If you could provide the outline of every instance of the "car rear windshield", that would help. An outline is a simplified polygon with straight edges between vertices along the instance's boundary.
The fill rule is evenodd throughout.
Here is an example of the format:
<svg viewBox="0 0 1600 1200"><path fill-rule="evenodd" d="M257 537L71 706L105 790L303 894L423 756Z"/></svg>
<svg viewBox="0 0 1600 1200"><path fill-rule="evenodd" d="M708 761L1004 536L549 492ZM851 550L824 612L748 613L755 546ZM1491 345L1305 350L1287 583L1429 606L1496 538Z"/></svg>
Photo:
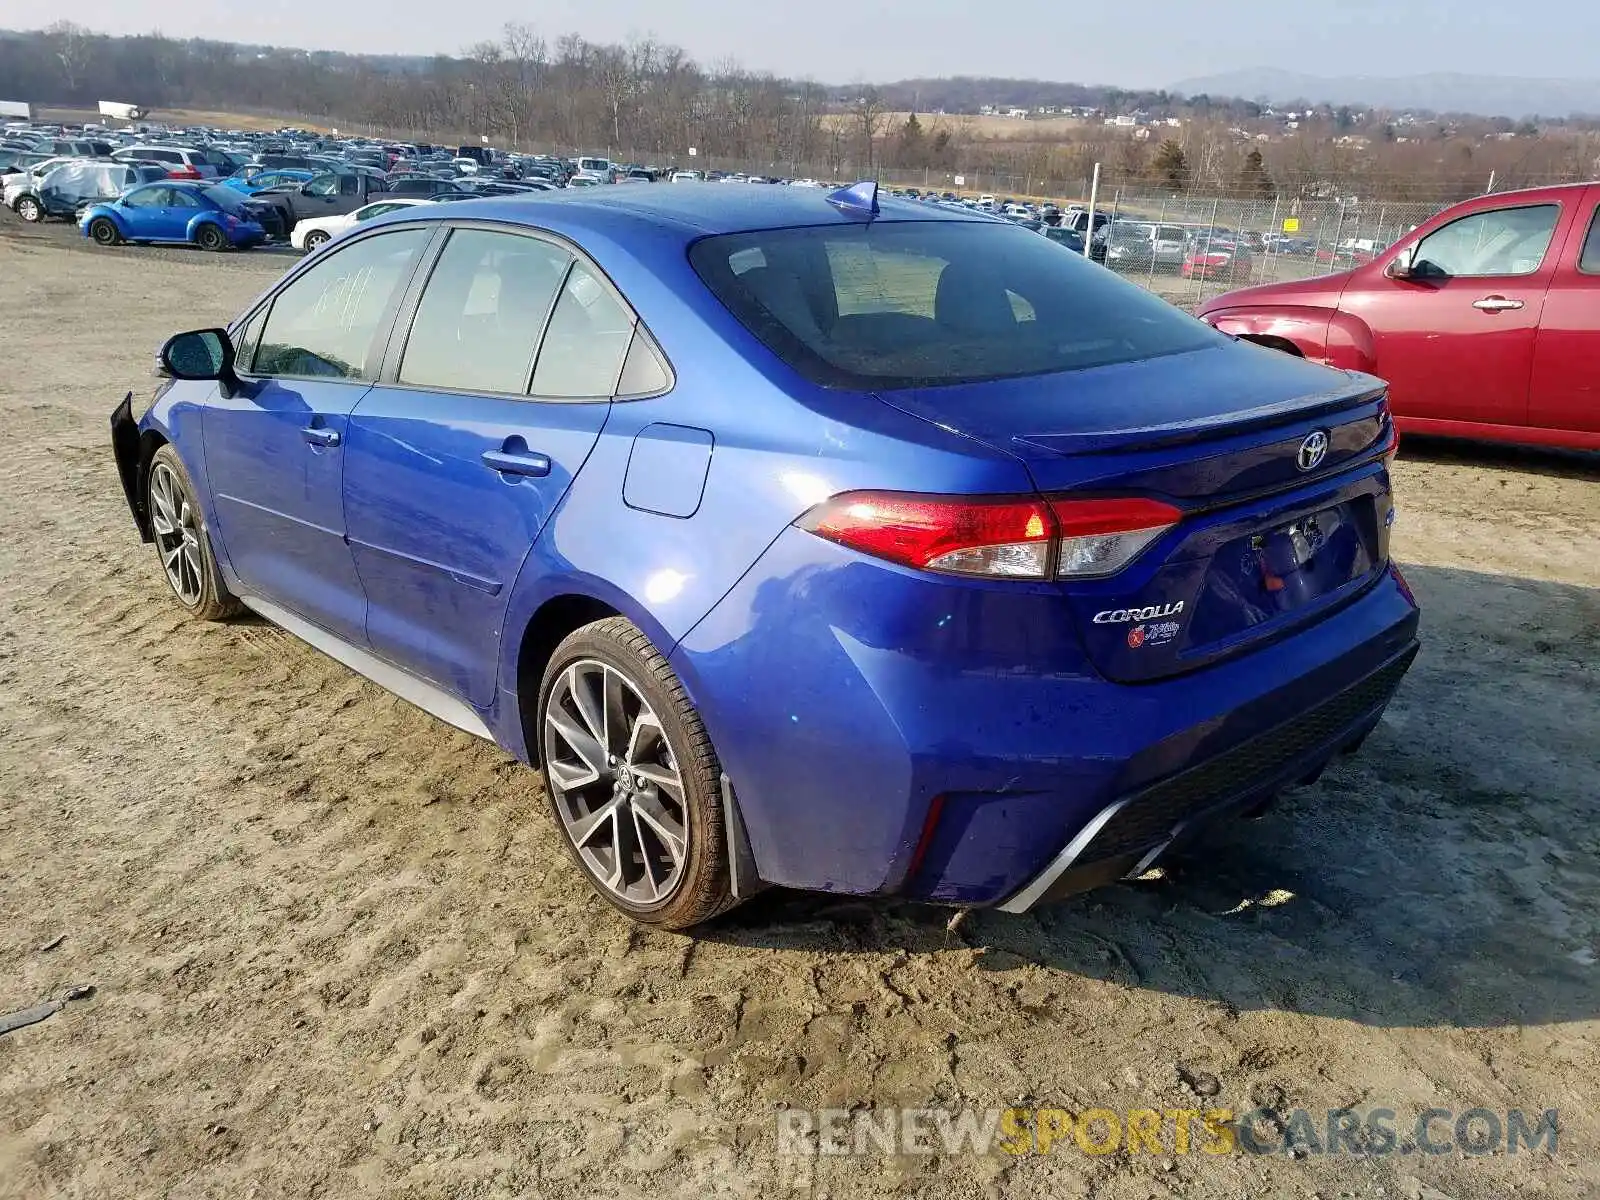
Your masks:
<svg viewBox="0 0 1600 1200"><path fill-rule="evenodd" d="M791 366L822 385L869 390L968 383L1103 366L1189 351L1213 344L1221 336L1143 289L1122 280L1057 243L1017 226L976 222L877 222L716 235L694 244L689 255L698 274L746 328Z"/></svg>
<svg viewBox="0 0 1600 1200"><path fill-rule="evenodd" d="M241 215L249 211L248 201L237 190L219 185L205 188L203 194L221 210L234 215Z"/></svg>

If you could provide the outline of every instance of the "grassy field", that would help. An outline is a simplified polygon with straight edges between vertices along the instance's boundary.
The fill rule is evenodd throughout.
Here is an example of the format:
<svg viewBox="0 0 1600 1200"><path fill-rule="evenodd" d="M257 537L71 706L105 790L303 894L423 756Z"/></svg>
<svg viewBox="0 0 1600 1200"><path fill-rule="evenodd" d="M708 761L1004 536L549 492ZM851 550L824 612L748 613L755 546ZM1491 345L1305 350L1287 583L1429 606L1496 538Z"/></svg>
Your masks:
<svg viewBox="0 0 1600 1200"><path fill-rule="evenodd" d="M287 125L319 132L330 132L330 126L316 124L308 118L267 114L247 114L190 109L152 109L140 121L144 123L184 126L200 126L258 131L274 131ZM46 107L35 110L37 119L49 123L80 123L92 122L107 123L95 109ZM110 122L120 126L122 122Z"/></svg>
<svg viewBox="0 0 1600 1200"><path fill-rule="evenodd" d="M1032 140L1058 138L1065 140L1070 133L1083 129L1087 124L1083 119L1064 117L1024 120L1003 117L960 114L944 115L918 112L918 120L927 135L932 136L939 128L948 128L953 132L960 130L965 136L981 138L1026 138ZM883 133L891 134L904 124L911 114L907 111L883 113L881 129ZM847 113L823 117L824 125L852 127L856 125L857 118Z"/></svg>

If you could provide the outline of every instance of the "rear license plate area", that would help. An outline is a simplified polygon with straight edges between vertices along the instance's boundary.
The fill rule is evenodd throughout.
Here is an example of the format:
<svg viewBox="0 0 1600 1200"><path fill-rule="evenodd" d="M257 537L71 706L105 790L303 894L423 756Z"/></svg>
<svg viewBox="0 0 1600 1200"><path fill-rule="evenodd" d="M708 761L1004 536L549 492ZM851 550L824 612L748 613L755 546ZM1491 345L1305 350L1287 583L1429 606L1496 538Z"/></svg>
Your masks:
<svg viewBox="0 0 1600 1200"><path fill-rule="evenodd" d="M1378 538L1371 497L1360 497L1233 540L1221 547L1211 562L1190 633L1189 647L1197 649L1300 609L1374 570Z"/></svg>

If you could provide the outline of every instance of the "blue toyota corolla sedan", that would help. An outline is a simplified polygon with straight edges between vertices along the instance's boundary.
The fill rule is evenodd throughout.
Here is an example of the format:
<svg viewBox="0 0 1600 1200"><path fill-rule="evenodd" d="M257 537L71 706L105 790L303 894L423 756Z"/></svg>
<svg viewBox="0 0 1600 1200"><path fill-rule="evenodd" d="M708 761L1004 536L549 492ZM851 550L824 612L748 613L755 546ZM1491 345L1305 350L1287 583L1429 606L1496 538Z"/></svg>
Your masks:
<svg viewBox="0 0 1600 1200"><path fill-rule="evenodd" d="M1417 650L1418 609L1389 555L1394 428L1381 382L1234 341L1014 223L846 190L694 186L624 188L413 207L371 223L299 265L228 326L175 335L161 351L166 382L139 421L126 398L111 417L116 463L136 523L182 607L201 620L252 610L422 708L543 770L550 809L573 860L601 896L639 922L686 928L769 885L1021 910L1147 868L1165 848L1221 814L1251 812L1361 743L1378 722Z"/></svg>

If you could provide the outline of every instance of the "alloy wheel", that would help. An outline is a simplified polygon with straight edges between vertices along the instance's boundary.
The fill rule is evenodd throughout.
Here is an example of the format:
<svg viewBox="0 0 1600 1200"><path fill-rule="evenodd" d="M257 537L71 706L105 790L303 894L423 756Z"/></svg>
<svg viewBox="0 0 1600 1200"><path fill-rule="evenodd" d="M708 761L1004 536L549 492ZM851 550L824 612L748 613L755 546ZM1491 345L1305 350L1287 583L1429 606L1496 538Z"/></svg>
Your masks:
<svg viewBox="0 0 1600 1200"><path fill-rule="evenodd" d="M546 705L543 732L545 774L566 832L584 865L600 885L630 907L652 907L669 899L684 876L691 833L684 782L661 721L638 687L617 668L592 658L570 664L553 685Z"/></svg>
<svg viewBox="0 0 1600 1200"><path fill-rule="evenodd" d="M149 488L152 529L165 573L174 592L183 604L192 608L197 606L203 597L204 581L197 517L182 484L167 464L157 462L151 470Z"/></svg>

